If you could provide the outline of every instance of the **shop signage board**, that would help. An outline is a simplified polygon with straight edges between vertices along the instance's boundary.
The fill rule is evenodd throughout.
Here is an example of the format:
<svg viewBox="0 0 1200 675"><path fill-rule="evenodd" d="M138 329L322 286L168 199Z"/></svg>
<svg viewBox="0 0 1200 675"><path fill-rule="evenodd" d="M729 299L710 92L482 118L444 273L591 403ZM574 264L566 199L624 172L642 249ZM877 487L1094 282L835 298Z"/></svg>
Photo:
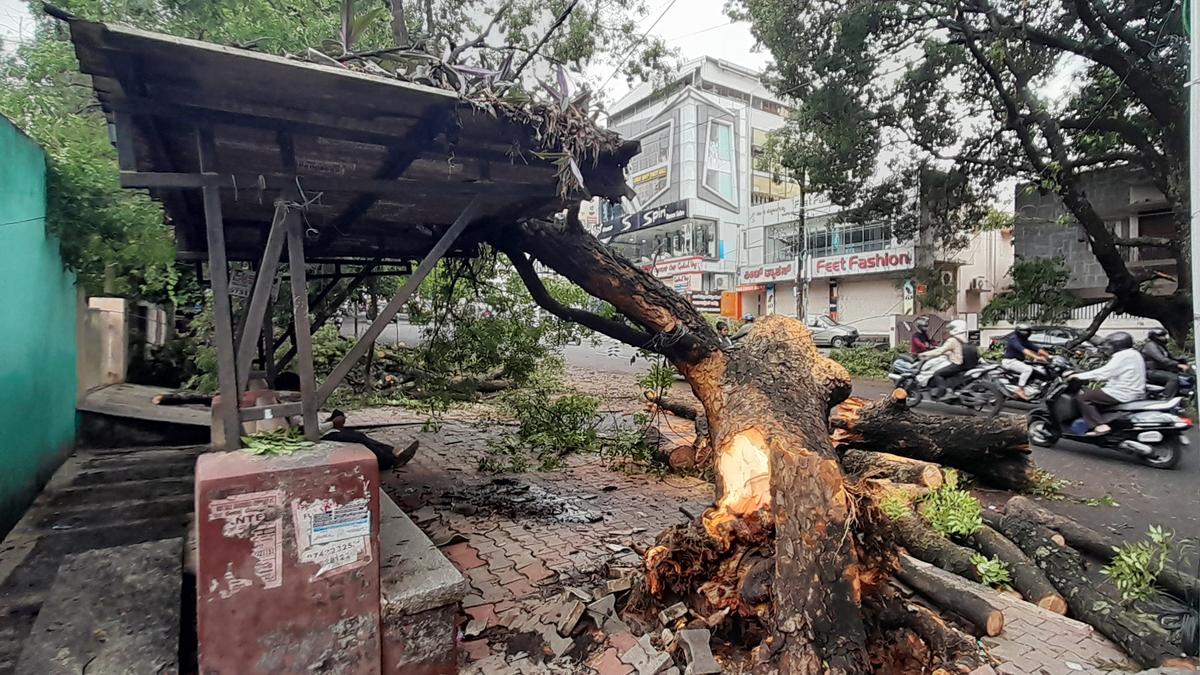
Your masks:
<svg viewBox="0 0 1200 675"><path fill-rule="evenodd" d="M785 262L775 263L739 269L737 280L738 284L745 285L783 281L795 281L798 265L794 260Z"/></svg>
<svg viewBox="0 0 1200 675"><path fill-rule="evenodd" d="M688 257L663 260L641 266L642 269L659 277L668 277L687 273L702 272L703 257L699 256Z"/></svg>
<svg viewBox="0 0 1200 675"><path fill-rule="evenodd" d="M688 203L685 199L649 208L614 219L606 221L602 224L599 235L600 240L608 240L617 236L684 219L689 216Z"/></svg>
<svg viewBox="0 0 1200 675"><path fill-rule="evenodd" d="M854 253L814 258L810 261L810 278L823 278L891 272L912 269L915 265L915 251L913 245L908 245L861 253Z"/></svg>

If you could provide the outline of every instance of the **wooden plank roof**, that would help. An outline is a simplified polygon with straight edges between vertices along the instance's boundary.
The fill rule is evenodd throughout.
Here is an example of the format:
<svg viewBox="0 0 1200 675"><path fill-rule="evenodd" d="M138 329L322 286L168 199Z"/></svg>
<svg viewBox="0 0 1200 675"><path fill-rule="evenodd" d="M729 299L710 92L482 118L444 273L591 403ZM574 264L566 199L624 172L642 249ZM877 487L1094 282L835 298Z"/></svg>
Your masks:
<svg viewBox="0 0 1200 675"><path fill-rule="evenodd" d="M538 129L497 116L449 91L346 69L112 25L72 19L71 35L82 71L92 77L94 91L109 118L126 186L151 186L151 195L163 202L174 226L180 258L203 258L206 249L203 212L195 180L200 180L198 138L202 129L212 133L217 164L203 178L220 184L230 260L257 259L265 242L276 200L285 184L296 183L306 202L306 256L327 259L380 257L399 260L419 258L477 194L486 197L486 219L467 232L451 253L468 254L490 226L530 217L548 217L571 201L597 194L614 200L627 193L622 168L638 150L636 142L617 143L603 155L580 162L587 188L565 197L559 193L558 165L534 155L546 141Z"/></svg>

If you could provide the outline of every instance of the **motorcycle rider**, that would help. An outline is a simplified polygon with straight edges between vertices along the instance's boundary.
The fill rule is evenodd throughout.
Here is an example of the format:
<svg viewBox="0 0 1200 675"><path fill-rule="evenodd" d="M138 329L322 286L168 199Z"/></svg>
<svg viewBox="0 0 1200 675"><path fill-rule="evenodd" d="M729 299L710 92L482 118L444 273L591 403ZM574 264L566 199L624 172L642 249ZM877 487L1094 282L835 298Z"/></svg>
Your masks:
<svg viewBox="0 0 1200 675"><path fill-rule="evenodd" d="M1177 395L1179 388L1179 372L1186 372L1189 368L1186 360L1173 357L1167 350L1168 334L1163 328L1155 328L1150 331L1147 340L1141 348L1141 354L1145 364L1146 372L1146 381L1151 384L1162 386L1164 398L1169 399Z"/></svg>
<svg viewBox="0 0 1200 675"><path fill-rule="evenodd" d="M911 336L910 345L910 350L913 355L919 355L935 347L936 343L928 333L929 321L928 317L919 317L914 321L915 330Z"/></svg>
<svg viewBox="0 0 1200 675"><path fill-rule="evenodd" d="M1142 355L1135 350L1132 336L1128 332L1120 331L1110 335L1105 339L1103 347L1111 356L1108 362L1099 368L1070 375L1070 379L1103 380L1107 383L1100 389L1086 389L1076 394L1076 400L1083 419L1089 430L1087 435L1103 435L1112 430L1105 422L1097 406L1109 406L1139 400L1145 397L1146 371Z"/></svg>
<svg viewBox="0 0 1200 675"><path fill-rule="evenodd" d="M1013 331L1005 340L1004 354L1001 360L1001 367L1018 375L1018 397L1028 400L1028 396L1025 389L1034 371L1033 366L1028 361L1043 360L1048 357L1048 353L1044 350L1038 348L1029 341L1033 329L1027 323L1018 323Z"/></svg>
<svg viewBox="0 0 1200 675"><path fill-rule="evenodd" d="M963 371L967 326L965 321L957 319L952 321L947 325L948 337L941 346L923 352L918 355L918 359L925 361L941 356L945 356L949 363L935 372L930 381L935 399L945 398L948 394L945 381Z"/></svg>
<svg viewBox="0 0 1200 675"><path fill-rule="evenodd" d="M743 316L743 324L732 336L731 340L736 342L749 333L749 332L753 326L755 319L754 315L748 313Z"/></svg>

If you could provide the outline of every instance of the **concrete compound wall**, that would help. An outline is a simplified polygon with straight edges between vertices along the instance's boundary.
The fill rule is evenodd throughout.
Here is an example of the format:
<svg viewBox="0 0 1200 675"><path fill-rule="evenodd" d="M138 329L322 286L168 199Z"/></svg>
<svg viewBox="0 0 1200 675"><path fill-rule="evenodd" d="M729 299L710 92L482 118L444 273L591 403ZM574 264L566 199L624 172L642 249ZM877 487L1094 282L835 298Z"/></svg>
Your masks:
<svg viewBox="0 0 1200 675"><path fill-rule="evenodd" d="M46 231L45 157L40 148L0 116L0 226L0 358L0 497L0 535L11 528L43 483L72 448L76 427L76 376L75 369L76 295L73 275L64 269L56 242Z"/></svg>

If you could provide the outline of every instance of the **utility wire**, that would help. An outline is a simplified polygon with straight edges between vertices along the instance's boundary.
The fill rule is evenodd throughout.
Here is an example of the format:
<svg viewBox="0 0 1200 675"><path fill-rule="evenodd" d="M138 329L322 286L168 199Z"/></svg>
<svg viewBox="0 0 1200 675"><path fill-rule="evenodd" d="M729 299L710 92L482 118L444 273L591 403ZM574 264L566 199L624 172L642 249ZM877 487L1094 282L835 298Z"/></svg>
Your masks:
<svg viewBox="0 0 1200 675"><path fill-rule="evenodd" d="M651 25L643 32L638 41L639 44L644 41L647 36L657 25L665 15L673 6L677 0L671 0ZM614 77L633 54L635 50L631 49L621 60L617 65L612 72L596 90L601 92L610 80Z"/></svg>

